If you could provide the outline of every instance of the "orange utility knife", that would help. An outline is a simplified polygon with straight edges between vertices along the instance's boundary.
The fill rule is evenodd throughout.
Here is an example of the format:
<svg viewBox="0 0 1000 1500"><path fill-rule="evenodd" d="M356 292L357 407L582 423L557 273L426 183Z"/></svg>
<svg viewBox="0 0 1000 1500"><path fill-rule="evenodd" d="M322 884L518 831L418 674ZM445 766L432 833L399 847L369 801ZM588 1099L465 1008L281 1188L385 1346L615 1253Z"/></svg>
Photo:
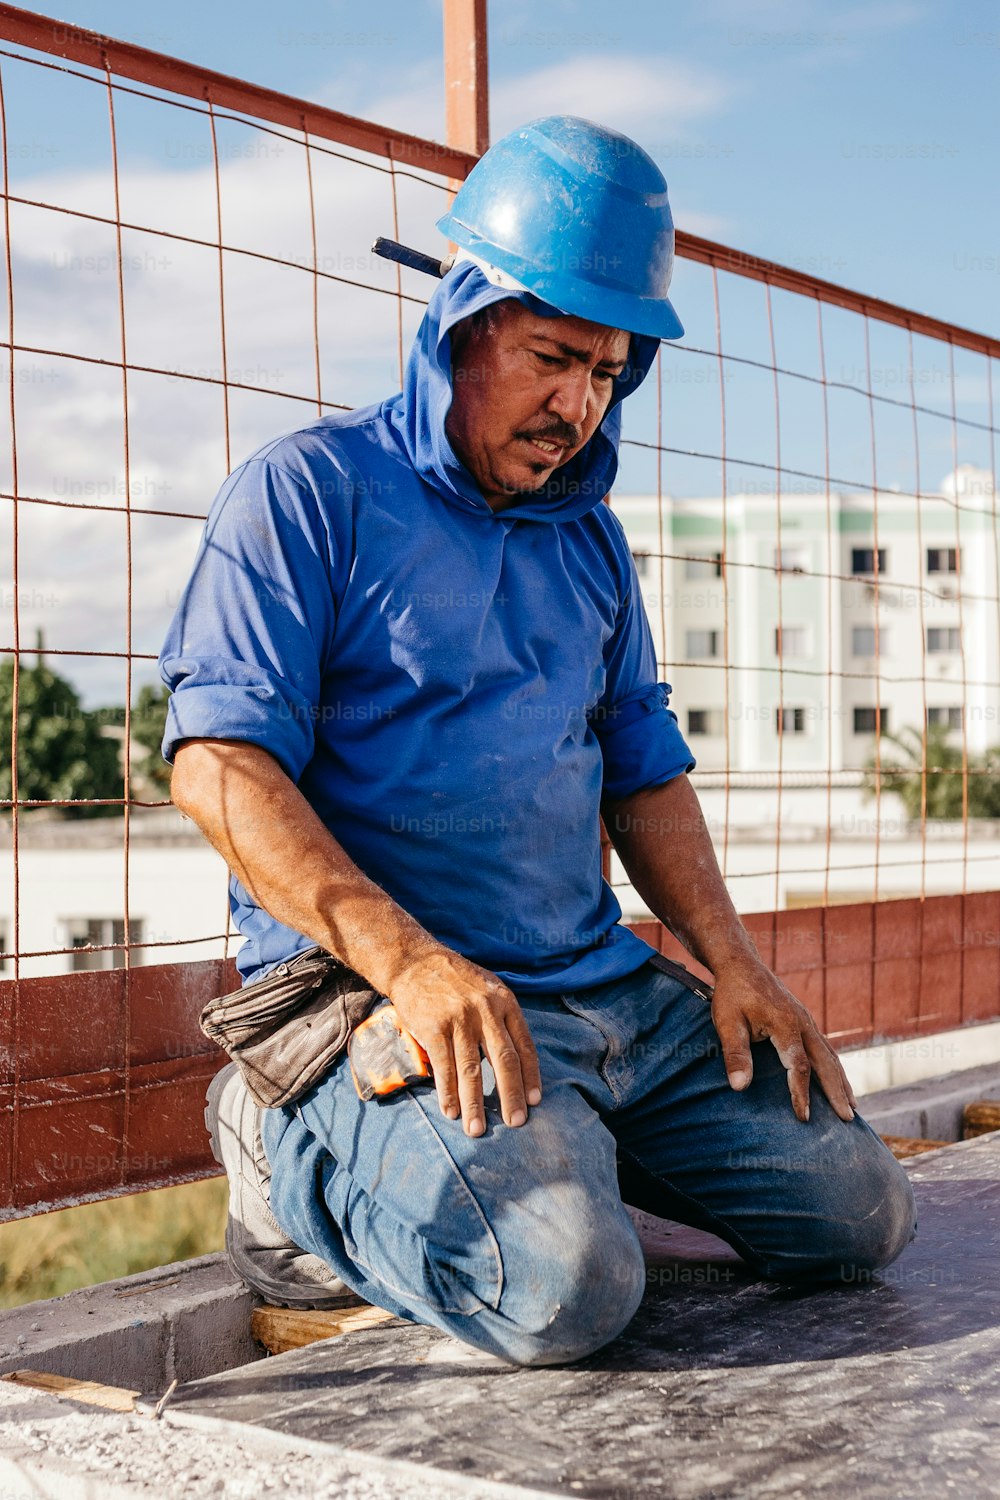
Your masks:
<svg viewBox="0 0 1000 1500"><path fill-rule="evenodd" d="M354 1083L359 1097L365 1101L390 1094L410 1084L431 1079L432 1073L429 1058L415 1038L403 1026L393 1004L386 1003L366 1018L351 1034L347 1050Z"/></svg>

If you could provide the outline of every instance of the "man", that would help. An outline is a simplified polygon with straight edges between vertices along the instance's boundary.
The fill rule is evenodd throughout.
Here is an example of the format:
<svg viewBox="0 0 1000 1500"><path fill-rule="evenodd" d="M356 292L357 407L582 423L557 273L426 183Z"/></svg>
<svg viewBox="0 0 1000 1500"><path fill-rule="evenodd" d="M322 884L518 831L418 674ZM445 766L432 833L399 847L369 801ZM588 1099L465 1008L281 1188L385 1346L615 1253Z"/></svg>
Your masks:
<svg viewBox="0 0 1000 1500"><path fill-rule="evenodd" d="M440 226L463 250L431 300L411 353L404 391L372 409L325 418L262 449L223 486L161 661L173 695L164 752L174 760L173 798L228 860L245 979L319 943L390 999L433 1063L434 1084L362 1104L344 1059L291 1107L256 1111L234 1069L212 1085L207 1120L231 1184L230 1256L250 1286L276 1301L316 1306L346 1287L375 1303L522 1365L575 1360L617 1335L634 1314L646 1284L641 1249L621 1199L720 1234L764 1275L794 1281L851 1278L892 1261L914 1234L912 1192L900 1167L860 1117L841 1065L806 1011L760 961L728 898L687 772L694 762L666 703L626 539L605 499L616 473L621 400L645 378L661 339L683 332L668 298L674 235L662 174L634 142L585 121L553 116L512 133L479 162ZM628 931L600 868L599 811L639 894L716 977L711 1005Z"/></svg>

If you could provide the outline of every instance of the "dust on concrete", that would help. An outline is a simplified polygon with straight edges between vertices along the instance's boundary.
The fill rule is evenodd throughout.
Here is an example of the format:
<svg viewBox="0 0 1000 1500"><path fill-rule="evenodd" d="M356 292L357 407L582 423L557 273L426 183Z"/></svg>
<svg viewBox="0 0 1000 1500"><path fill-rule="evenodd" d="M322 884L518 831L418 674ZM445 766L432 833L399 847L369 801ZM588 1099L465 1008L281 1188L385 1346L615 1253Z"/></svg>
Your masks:
<svg viewBox="0 0 1000 1500"><path fill-rule="evenodd" d="M460 1495L466 1500L491 1500L515 1493L510 1487L451 1477L432 1469L425 1478L356 1454L314 1453L304 1445L263 1434L236 1435L228 1426L215 1430L83 1406L23 1387L0 1385L0 1493L7 1496L58 1494L72 1500L98 1495L111 1500L131 1496L144 1500L249 1500L280 1495L282 1500L438 1500L441 1496Z"/></svg>

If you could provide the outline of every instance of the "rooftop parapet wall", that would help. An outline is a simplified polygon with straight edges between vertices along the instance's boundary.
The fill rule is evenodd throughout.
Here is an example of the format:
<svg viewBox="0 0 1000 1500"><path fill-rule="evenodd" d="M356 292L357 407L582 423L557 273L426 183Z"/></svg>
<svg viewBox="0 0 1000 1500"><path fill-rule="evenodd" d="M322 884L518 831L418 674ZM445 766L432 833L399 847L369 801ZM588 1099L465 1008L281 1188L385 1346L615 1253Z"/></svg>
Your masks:
<svg viewBox="0 0 1000 1500"><path fill-rule="evenodd" d="M0 1139L5 1153L0 1182L0 1220L83 1202L183 1182L218 1173L203 1124L204 1092L225 1056L200 1033L196 1018L209 999L237 986L233 963L202 961L0 982ZM838 1047L850 1048L881 1040L917 1037L1000 1018L1000 892L754 914L744 919L762 957L804 1002ZM659 950L704 973L660 923L634 924L637 932Z"/></svg>

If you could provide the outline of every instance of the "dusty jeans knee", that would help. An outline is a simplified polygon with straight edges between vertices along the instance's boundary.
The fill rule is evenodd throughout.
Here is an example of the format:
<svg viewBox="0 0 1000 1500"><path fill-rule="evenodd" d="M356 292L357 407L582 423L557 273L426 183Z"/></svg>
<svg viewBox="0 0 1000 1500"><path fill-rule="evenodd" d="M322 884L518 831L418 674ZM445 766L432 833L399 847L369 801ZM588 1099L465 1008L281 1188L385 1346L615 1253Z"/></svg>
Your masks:
<svg viewBox="0 0 1000 1500"><path fill-rule="evenodd" d="M484 1351L524 1365L570 1362L594 1351L621 1332L641 1302L645 1279L642 1250L617 1190L614 1138L570 1083L553 1082L522 1128L504 1125L495 1093L486 1094L486 1134L475 1139L441 1113L433 1090L423 1086L363 1104L357 1097L347 1068L340 1066L295 1107L264 1112L263 1142L272 1167L271 1208L296 1243L319 1254L360 1296L405 1318L431 1324Z"/></svg>
<svg viewBox="0 0 1000 1500"><path fill-rule="evenodd" d="M708 1230L725 1240L765 1277L794 1282L853 1281L891 1263L917 1232L914 1198L906 1172L859 1114L848 1123L838 1117L813 1076L808 1121L800 1121L792 1111L785 1069L770 1041L752 1045L753 1081L743 1093L731 1090L707 1003L667 975L655 974L644 986L636 986L628 1009L610 987L565 999L602 1029L609 1039L609 1059L602 1069L618 1103L610 1122L622 1156L627 1200L648 1211Z"/></svg>

